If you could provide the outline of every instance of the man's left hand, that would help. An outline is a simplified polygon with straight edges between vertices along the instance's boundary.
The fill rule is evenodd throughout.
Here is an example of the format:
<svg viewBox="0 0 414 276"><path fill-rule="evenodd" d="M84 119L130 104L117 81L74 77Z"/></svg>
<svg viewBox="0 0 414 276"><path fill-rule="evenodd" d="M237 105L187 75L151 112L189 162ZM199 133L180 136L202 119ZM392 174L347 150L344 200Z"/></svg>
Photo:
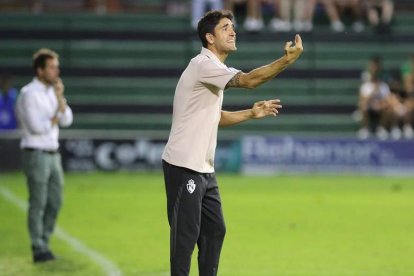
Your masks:
<svg viewBox="0 0 414 276"><path fill-rule="evenodd" d="M278 109L282 108L282 105L280 105L280 100L278 99L274 99L276 100L261 101L254 104L251 110L253 119L259 119L268 116L277 116L278 112Z"/></svg>

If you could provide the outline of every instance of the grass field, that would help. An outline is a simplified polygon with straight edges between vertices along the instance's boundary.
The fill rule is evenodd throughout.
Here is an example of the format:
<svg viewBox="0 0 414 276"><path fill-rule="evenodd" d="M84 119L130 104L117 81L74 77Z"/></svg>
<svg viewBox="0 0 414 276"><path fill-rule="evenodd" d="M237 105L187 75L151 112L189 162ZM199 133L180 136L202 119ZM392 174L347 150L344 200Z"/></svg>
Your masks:
<svg viewBox="0 0 414 276"><path fill-rule="evenodd" d="M414 182L412 178L362 177L342 176L294 176L250 177L231 175L218 175L227 227L227 234L222 253L219 275L224 276L377 276L414 276ZM64 206L59 218L59 228L94 252L99 254L114 264L125 275L169 276L168 238L169 232L165 207L165 195L162 174L92 173L88 174L66 174L66 181ZM43 276L56 275L91 276L112 274L90 253L80 252L72 247L74 243L54 235L52 239L52 248L59 259L54 262L38 265L31 264L30 248L26 225L26 213L6 196L12 194L25 203L27 195L22 174L2 174L0 178L0 275L14 275L18 276L35 275ZM191 275L198 275L194 257Z"/></svg>

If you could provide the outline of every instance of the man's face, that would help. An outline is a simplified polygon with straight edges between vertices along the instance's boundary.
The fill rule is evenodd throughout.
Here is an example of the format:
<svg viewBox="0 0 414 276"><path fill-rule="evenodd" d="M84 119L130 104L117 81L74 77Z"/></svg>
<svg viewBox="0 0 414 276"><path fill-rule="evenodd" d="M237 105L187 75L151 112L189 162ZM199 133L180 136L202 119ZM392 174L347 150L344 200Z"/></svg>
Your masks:
<svg viewBox="0 0 414 276"><path fill-rule="evenodd" d="M58 80L60 72L58 59L55 58L51 58L46 60L45 68L38 68L38 75L39 79L50 85L52 85Z"/></svg>
<svg viewBox="0 0 414 276"><path fill-rule="evenodd" d="M214 44L216 49L221 52L229 53L237 50L236 43L236 34L234 28L234 26L231 20L227 18L222 18L219 23L215 28L215 32L213 36Z"/></svg>

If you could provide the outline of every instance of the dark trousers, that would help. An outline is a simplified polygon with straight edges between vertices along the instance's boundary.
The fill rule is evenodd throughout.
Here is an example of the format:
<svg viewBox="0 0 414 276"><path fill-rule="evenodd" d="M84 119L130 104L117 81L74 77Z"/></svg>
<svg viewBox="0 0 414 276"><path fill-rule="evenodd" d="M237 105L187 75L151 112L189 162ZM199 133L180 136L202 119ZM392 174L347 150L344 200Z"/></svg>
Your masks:
<svg viewBox="0 0 414 276"><path fill-rule="evenodd" d="M170 226L170 250L171 276L188 276L190 271L191 258L196 242L198 246L198 263L200 276L213 276L217 275L220 254L226 230L221 205L220 197L216 179L214 173L200 173L184 168L175 166L163 161L163 167L167 198L167 204L168 218Z"/></svg>

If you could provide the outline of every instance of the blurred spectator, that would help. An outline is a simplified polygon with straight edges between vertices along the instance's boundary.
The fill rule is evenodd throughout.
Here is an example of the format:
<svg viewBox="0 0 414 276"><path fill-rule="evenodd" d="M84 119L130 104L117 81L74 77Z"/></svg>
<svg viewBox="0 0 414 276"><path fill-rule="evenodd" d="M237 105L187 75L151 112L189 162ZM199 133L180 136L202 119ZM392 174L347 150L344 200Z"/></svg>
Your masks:
<svg viewBox="0 0 414 276"><path fill-rule="evenodd" d="M0 80L0 131L5 130L12 130L17 128L17 122L15 113L14 109L17 97L17 89L11 86L11 78L7 76L3 76Z"/></svg>
<svg viewBox="0 0 414 276"><path fill-rule="evenodd" d="M197 29L198 21L201 19L204 14L208 9L219 10L223 9L223 0L192 0L192 25L193 29Z"/></svg>
<svg viewBox="0 0 414 276"><path fill-rule="evenodd" d="M88 10L93 11L99 14L104 14L108 12L117 12L121 11L123 7L122 8L121 0L94 0L72 1L66 1L66 3L63 1L57 1L35 0L31 0L31 9L33 13L40 13L44 11L46 5L46 9L56 7L76 7ZM78 3L71 3L72 2L80 2Z"/></svg>
<svg viewBox="0 0 414 276"><path fill-rule="evenodd" d="M352 18L353 22L351 27L353 31L357 32L361 32L364 30L365 26L363 22L363 6L361 0L334 0L335 4L338 8L339 14L342 14L347 11L350 11Z"/></svg>
<svg viewBox="0 0 414 276"><path fill-rule="evenodd" d="M367 17L370 25L379 33L390 33L390 24L393 16L394 10L394 5L392 0L365 0L366 7L367 13Z"/></svg>
<svg viewBox="0 0 414 276"><path fill-rule="evenodd" d="M307 8L305 10L306 12L304 18L305 16L305 22L309 22L312 25L316 4L319 3L323 4L324 6L325 11L330 21L331 27L331 29L335 32L342 32L346 29L339 16L339 14L337 8L336 8L334 0L309 0Z"/></svg>
<svg viewBox="0 0 414 276"><path fill-rule="evenodd" d="M246 31L251 32L257 32L263 29L264 25L261 9L261 1L259 0L228 0L226 3L226 9L231 10L234 14L235 8L236 3L237 5L245 3L247 12L246 13L246 17L243 26Z"/></svg>
<svg viewBox="0 0 414 276"><path fill-rule="evenodd" d="M401 71L403 86L403 90L400 96L405 108L405 114L403 114L403 131L405 138L410 139L414 137L413 125L414 109L414 53L407 62L402 65Z"/></svg>
<svg viewBox="0 0 414 276"><path fill-rule="evenodd" d="M396 120L393 134L393 138L395 139L399 138L401 130L396 129L401 122L403 126L402 133L406 139L410 139L414 136L412 124L414 105L413 97L414 93L412 94L406 89L400 89L399 85L396 85L396 81L392 78L390 73L383 69L381 57L375 56L369 60L367 68L361 75L361 79L363 83L370 82L374 75L382 82L386 83L392 88L389 103L391 104L395 119ZM411 72L414 64L414 55L413 58L413 63L408 62L402 66L403 83L405 83ZM358 114L356 118L361 118L362 114Z"/></svg>
<svg viewBox="0 0 414 276"><path fill-rule="evenodd" d="M298 32L303 31L308 32L312 30L313 26L311 21L306 20L305 13L307 8L307 4L308 0L274 0L275 12L275 16L270 22L269 27L272 31L281 32L288 32L293 29ZM279 17L276 15L279 14Z"/></svg>
<svg viewBox="0 0 414 276"><path fill-rule="evenodd" d="M122 10L123 8L120 0L85 0L85 7L89 10L95 11L96 13L100 14L104 14L108 12L118 12Z"/></svg>
<svg viewBox="0 0 414 276"><path fill-rule="evenodd" d="M391 79L389 72L383 69L382 58L379 56L373 56L368 62L367 68L362 72L361 76L361 80L363 83L371 81L371 80L373 76L377 76L380 80L388 84L390 83Z"/></svg>
<svg viewBox="0 0 414 276"><path fill-rule="evenodd" d="M43 0L32 0L31 3L31 9L33 13L39 13L43 12L44 6Z"/></svg>
<svg viewBox="0 0 414 276"><path fill-rule="evenodd" d="M167 14L173 16L183 16L187 15L190 11L191 9L190 0L164 0L164 4L166 9Z"/></svg>
<svg viewBox="0 0 414 276"><path fill-rule="evenodd" d="M411 97L414 95L414 54L412 54L407 62L404 63L401 69L402 80L403 82L403 86L405 93Z"/></svg>
<svg viewBox="0 0 414 276"><path fill-rule="evenodd" d="M354 19L354 21L351 28L356 32L360 32L364 30L364 25L362 19L362 5L361 0L278 0L280 1L274 0L279 3L280 18L274 18L271 22L270 28L275 31L289 31L293 29L296 31L303 31L308 32L313 30L313 21L314 13L318 3L323 5L331 24L331 29L335 32L341 32L345 30L345 26L340 17L341 13L349 9L352 14ZM292 22L291 18L292 12L294 17Z"/></svg>
<svg viewBox="0 0 414 276"><path fill-rule="evenodd" d="M401 131L398 127L398 121L401 117L401 115L404 111L405 107L401 103L398 96L391 90L389 85L394 82L389 72L383 68L382 60L380 56L373 56L368 62L367 68L362 72L361 76L362 86L367 83L372 83L375 79L379 82L387 85L387 89L385 89L385 85L383 90L388 90L391 93L385 92L390 95L386 97L389 109L384 116L388 116L390 119L382 119L390 122L392 126L391 135L393 139L399 139L401 136ZM370 125L374 124L375 121L381 121L381 116L377 113L383 113L381 112L364 112L360 105L362 101L360 96L359 110L357 111L355 116L357 121L362 121L363 126L358 133L359 138L364 139L368 137ZM377 136L382 139L389 134L384 132L385 128L383 123L382 128L378 127L377 130Z"/></svg>
<svg viewBox="0 0 414 276"><path fill-rule="evenodd" d="M363 83L360 88L358 108L362 118L361 122L362 126L357 134L359 139L367 139L370 135L370 130L375 128L376 135L379 139L384 140L388 139L390 135L387 130L389 127L391 131L391 137L394 139L400 139L401 135L401 131L397 126L397 118L395 112L396 105L398 104L392 94L388 85L380 79L377 74L373 74L370 81Z"/></svg>

